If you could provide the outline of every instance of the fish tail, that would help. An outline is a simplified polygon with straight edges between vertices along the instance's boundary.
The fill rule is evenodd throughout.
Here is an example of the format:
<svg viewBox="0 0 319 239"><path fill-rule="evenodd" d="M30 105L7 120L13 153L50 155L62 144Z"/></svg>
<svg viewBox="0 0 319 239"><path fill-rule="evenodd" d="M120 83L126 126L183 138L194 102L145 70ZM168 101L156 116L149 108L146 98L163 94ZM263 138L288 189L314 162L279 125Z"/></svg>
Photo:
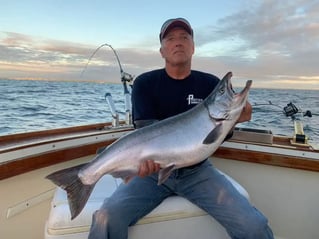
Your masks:
<svg viewBox="0 0 319 239"><path fill-rule="evenodd" d="M83 209L95 185L96 184L90 185L84 185L78 175L79 170L85 165L83 164L77 166L65 169L58 171L46 176L46 178L52 181L52 182L66 191L70 210L71 214L71 220L73 220Z"/></svg>

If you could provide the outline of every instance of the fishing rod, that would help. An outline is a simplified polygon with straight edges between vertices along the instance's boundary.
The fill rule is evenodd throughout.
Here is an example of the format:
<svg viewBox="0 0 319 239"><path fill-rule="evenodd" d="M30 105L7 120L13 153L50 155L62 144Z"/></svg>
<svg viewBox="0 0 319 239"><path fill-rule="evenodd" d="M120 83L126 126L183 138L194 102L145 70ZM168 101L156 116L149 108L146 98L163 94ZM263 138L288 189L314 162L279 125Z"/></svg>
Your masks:
<svg viewBox="0 0 319 239"><path fill-rule="evenodd" d="M132 123L131 101L131 95L129 90L127 84L133 81L134 77L130 74L124 71L121 64L119 57L116 51L110 44L104 43L95 50L89 58L87 63L81 73L81 78L84 73L87 68L87 67L91 60L98 51L103 47L108 47L111 49L115 56L120 70L121 81L123 85L125 100L125 115L126 113L125 121L127 125L133 124ZM113 120L112 125L114 126L118 126L119 124L119 116L114 104L111 94L107 92L105 95L105 99L107 102L109 106Z"/></svg>
<svg viewBox="0 0 319 239"><path fill-rule="evenodd" d="M116 58L117 62L119 66L121 78L122 82L131 82L133 80L133 76L131 74L124 72L124 71L121 64L119 57L116 51L115 50L110 44L104 43L95 50L89 58L84 68L81 73L81 77L82 77L88 66L90 62L94 56L102 47L106 46L110 48L113 52Z"/></svg>
<svg viewBox="0 0 319 239"><path fill-rule="evenodd" d="M300 145L307 144L308 142L308 138L304 133L303 126L301 121L300 118L296 117L298 113L302 114L303 117L310 117L310 118L314 115L319 116L319 114L313 113L309 110L305 112L304 112L294 104L291 102L286 105L287 106L282 107L278 105L274 104L270 101L269 100L267 105L267 103L256 104L256 103L252 105L255 106L266 106L264 105L279 107L285 115L287 117L291 117L294 123L294 133L293 140L290 142L293 144Z"/></svg>
<svg viewBox="0 0 319 239"><path fill-rule="evenodd" d="M271 106L276 107L281 109L280 113L281 112L284 113L286 117L292 117L292 118L296 117L296 114L301 113L303 113L304 118L306 116L311 118L314 114L314 116L319 116L319 114L313 113L309 110L308 110L304 112L294 104L291 102L287 104L287 105L283 107L279 105L275 104L274 104L270 101L267 102L269 103L256 103L252 104L253 107L264 106Z"/></svg>

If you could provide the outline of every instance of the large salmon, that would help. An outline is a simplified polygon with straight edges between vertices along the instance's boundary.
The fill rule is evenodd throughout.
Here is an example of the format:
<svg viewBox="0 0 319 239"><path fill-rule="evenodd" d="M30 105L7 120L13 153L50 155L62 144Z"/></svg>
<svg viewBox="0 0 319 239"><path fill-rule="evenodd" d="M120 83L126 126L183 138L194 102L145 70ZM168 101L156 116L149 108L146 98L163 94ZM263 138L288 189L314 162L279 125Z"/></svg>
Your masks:
<svg viewBox="0 0 319 239"><path fill-rule="evenodd" d="M122 137L106 148L103 152L99 154L89 163L58 171L47 176L51 181L62 188L67 191L72 220L82 211L97 181L105 174L110 174L117 178L119 177L126 181L138 174L139 168L142 161L149 159L153 160L161 165L161 169L159 172L158 183L161 184L167 179L173 170L199 163L214 153L223 141L227 134L234 126L239 117L246 102L252 81L247 81L245 88L239 93L234 93L231 84L231 80L232 73L229 71L205 100L191 109L185 112L150 125L134 131L127 135Z"/></svg>

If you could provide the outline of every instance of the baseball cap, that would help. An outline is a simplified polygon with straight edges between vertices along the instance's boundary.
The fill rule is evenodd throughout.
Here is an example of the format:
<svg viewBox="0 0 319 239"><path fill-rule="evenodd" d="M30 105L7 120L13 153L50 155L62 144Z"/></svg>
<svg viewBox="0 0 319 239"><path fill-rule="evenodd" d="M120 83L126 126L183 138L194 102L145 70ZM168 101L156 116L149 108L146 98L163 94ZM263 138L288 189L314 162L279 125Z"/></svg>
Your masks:
<svg viewBox="0 0 319 239"><path fill-rule="evenodd" d="M160 39L160 43L162 40L172 28L177 27L181 27L184 29L193 37L193 30L190 24L186 19L182 18L172 18L174 19L169 19L163 23L159 36Z"/></svg>

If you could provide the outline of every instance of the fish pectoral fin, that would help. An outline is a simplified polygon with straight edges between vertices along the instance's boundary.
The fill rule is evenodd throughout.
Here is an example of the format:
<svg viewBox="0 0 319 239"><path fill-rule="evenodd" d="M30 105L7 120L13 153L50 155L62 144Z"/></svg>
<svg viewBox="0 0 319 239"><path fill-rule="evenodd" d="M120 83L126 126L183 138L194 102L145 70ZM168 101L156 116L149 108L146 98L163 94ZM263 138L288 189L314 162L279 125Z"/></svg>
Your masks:
<svg viewBox="0 0 319 239"><path fill-rule="evenodd" d="M210 144L216 141L221 133L222 129L222 124L218 124L206 137L203 141L203 144Z"/></svg>
<svg viewBox="0 0 319 239"><path fill-rule="evenodd" d="M160 169L158 179L158 185L160 185L167 180L167 179L175 168L175 164L171 164L167 166L167 167Z"/></svg>

